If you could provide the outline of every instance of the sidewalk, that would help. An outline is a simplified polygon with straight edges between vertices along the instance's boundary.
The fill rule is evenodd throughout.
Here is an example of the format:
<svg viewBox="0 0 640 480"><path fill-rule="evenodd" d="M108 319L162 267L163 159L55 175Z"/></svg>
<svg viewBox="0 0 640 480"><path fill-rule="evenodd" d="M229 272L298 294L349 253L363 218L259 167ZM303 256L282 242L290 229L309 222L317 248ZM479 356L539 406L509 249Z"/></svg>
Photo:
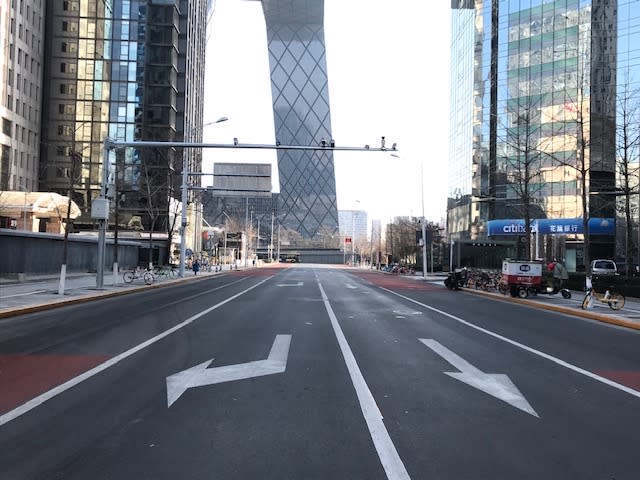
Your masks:
<svg viewBox="0 0 640 480"><path fill-rule="evenodd" d="M527 305L534 307L612 324L640 330L640 299L627 297L623 309L616 311L612 310L607 304L596 301L593 302L593 307L584 311L581 306L585 293L581 291L571 291L572 295L571 299L564 299L560 294L550 295L543 294L530 296L525 299L515 298L508 295L503 295L496 291L486 291L467 288L462 288L463 292L490 297L498 300ZM414 275L403 275L403 277L415 280L444 285L445 274L428 274L425 278L419 273Z"/></svg>
<svg viewBox="0 0 640 480"><path fill-rule="evenodd" d="M69 273L65 280L64 296L59 295L59 275L30 276L23 283L16 280L0 277L0 319L22 314L53 308L60 305L85 302L98 298L115 296L127 294L140 289L161 288L168 285L181 282L197 280L201 278L224 273L211 271L200 271L197 276L190 270L185 270L185 278L177 278L157 277L152 285L146 285L141 277L129 284L123 283L122 270L116 279L115 286L112 272L105 272L102 290L96 287L96 273ZM231 271L226 267L225 272Z"/></svg>

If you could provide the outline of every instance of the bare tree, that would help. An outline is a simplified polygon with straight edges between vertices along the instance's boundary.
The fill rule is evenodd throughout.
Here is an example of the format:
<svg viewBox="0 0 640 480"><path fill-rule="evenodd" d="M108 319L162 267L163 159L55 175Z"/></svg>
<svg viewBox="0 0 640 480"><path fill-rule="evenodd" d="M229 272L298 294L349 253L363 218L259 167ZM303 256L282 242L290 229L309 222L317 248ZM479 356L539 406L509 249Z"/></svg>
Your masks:
<svg viewBox="0 0 640 480"><path fill-rule="evenodd" d="M527 259L532 259L531 237L532 231L531 223L533 218L537 218L540 214L537 202L544 184L542 180L545 170L545 159L547 167L552 156L540 147L541 129L541 116L539 104L530 101L528 95L514 106L509 113L510 124L506 129L505 137L502 143L502 158L501 179L504 183L504 194L506 198L516 200L509 203L509 207L516 209L523 219L524 225L525 251L523 256Z"/></svg>
<svg viewBox="0 0 640 480"><path fill-rule="evenodd" d="M638 100L638 90L629 92L629 83L627 82L623 92L619 93L617 100L617 112L616 145L616 170L618 182L618 193L622 194L621 209L625 219L625 233L624 256L626 260L626 275L630 276L632 249L634 243L631 196L638 193L638 177L640 161L640 106Z"/></svg>
<svg viewBox="0 0 640 480"><path fill-rule="evenodd" d="M148 268L153 269L153 235L156 230L157 222L162 219L168 222L166 215L168 211L169 195L169 179L167 173L166 167L157 152L145 152L142 162L142 176L140 186L140 203L145 212L148 222Z"/></svg>
<svg viewBox="0 0 640 480"><path fill-rule="evenodd" d="M71 169L68 173L69 179L68 196L63 245L63 251L61 268L58 292L60 295L64 295L66 279L66 273L68 257L68 239L70 231L73 227L71 216L72 200L75 183L80 180L82 160L82 153L75 151L71 151Z"/></svg>

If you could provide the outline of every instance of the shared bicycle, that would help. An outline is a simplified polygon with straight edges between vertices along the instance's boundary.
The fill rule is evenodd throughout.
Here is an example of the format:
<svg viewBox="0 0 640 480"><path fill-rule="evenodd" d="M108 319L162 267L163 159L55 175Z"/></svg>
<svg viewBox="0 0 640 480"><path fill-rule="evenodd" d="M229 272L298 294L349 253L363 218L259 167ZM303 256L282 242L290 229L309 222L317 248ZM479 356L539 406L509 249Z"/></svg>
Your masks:
<svg viewBox="0 0 640 480"><path fill-rule="evenodd" d="M131 283L138 278L142 278L147 285L151 285L154 281L154 276L152 272L147 269L138 267L125 271L123 275L123 279L125 283Z"/></svg>
<svg viewBox="0 0 640 480"><path fill-rule="evenodd" d="M592 304L592 302L597 301L601 303L606 304L613 310L618 310L622 309L625 303L625 299L624 295L609 288L603 294L596 291L592 288L588 288L582 303L582 309L588 309Z"/></svg>

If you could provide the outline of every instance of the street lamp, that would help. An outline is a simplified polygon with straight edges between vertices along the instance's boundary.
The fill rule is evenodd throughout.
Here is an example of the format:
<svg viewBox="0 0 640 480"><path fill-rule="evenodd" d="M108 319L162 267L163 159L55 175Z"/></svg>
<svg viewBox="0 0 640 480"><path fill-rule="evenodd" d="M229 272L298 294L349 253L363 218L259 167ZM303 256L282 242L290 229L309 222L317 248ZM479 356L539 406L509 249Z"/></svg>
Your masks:
<svg viewBox="0 0 640 480"><path fill-rule="evenodd" d="M182 153L183 157L181 195L182 206L181 217L181 238L180 249L179 272L179 277L184 277L185 265L186 232L187 222L187 211L188 189L188 176L190 172L188 172L188 156L185 148ZM207 126L223 122L228 120L228 118L224 116L216 120L202 125L201 129ZM191 132L185 131L188 142L191 141Z"/></svg>

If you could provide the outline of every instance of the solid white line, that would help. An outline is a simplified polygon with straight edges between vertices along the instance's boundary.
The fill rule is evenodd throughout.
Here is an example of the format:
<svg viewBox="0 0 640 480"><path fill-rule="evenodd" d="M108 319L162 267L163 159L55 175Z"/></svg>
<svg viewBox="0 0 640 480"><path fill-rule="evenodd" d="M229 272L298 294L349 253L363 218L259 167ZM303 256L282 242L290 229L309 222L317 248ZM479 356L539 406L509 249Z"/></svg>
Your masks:
<svg viewBox="0 0 640 480"><path fill-rule="evenodd" d="M550 355L486 329L464 320L456 316L443 311L383 287L379 288L399 297L454 320L469 327L503 341L514 346L564 367L580 374L629 394L640 399L640 392L631 388L608 379L560 359L560 358Z"/></svg>
<svg viewBox="0 0 640 480"><path fill-rule="evenodd" d="M243 295L274 277L270 276L256 284L192 316L180 323L158 335L153 337L142 343L112 358L103 363L32 399L20 406L0 416L0 426L5 424L34 409L45 402L109 368L149 346L159 341L194 322L194 321Z"/></svg>
<svg viewBox="0 0 640 480"><path fill-rule="evenodd" d="M320 281L316 279L318 284L325 307L330 318L333 329L337 339L357 395L362 411L376 449L388 479L393 480L410 478L384 424L382 415L368 386L346 339Z"/></svg>
<svg viewBox="0 0 640 480"><path fill-rule="evenodd" d="M42 293L46 292L48 290L35 290L37 291L32 291L18 294L8 295L2 296L2 298L10 298L24 296Z"/></svg>

